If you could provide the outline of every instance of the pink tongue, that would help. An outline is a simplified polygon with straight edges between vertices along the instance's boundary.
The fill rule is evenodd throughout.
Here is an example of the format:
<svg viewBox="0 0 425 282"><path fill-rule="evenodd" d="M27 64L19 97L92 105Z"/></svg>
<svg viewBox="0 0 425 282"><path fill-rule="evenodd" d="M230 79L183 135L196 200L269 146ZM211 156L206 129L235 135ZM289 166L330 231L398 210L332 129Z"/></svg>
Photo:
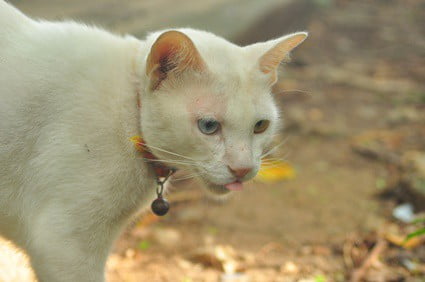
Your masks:
<svg viewBox="0 0 425 282"><path fill-rule="evenodd" d="M225 187L230 190L235 191L239 191L243 189L243 184L240 182L234 182L232 183L226 184Z"/></svg>

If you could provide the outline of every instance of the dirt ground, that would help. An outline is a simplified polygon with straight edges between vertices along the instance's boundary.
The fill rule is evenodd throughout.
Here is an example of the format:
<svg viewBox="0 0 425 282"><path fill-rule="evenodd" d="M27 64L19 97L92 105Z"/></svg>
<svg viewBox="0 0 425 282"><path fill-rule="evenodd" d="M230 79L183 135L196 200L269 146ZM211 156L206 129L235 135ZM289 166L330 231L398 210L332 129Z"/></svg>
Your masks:
<svg viewBox="0 0 425 282"><path fill-rule="evenodd" d="M175 184L169 195L172 205L170 213L163 218L157 218L148 212L126 230L117 243L107 265L108 281L317 281L425 281L425 242L421 236L407 247L398 240L416 227L392 217L393 208L400 203L411 203L417 216L425 211L425 192L406 188L404 175L412 170L403 162L406 158L425 153L425 28L423 20L425 13L425 0L358 1L338 0L301 0L276 2L268 6L270 11L247 21L244 28L234 30L229 39L241 44L264 40L298 30L309 30L310 36L303 46L294 52L292 61L287 65L275 90L286 125L276 142L287 140L274 155L291 163L296 171L296 177L291 180L267 185L256 181L249 184L247 189L226 200L217 201L208 197L190 181ZM11 281L24 281L12 270L20 267L9 265L0 257L0 278L9 277ZM1 273L7 264L8 276ZM22 269L21 278L28 274ZM0 243L0 250L5 251Z"/></svg>

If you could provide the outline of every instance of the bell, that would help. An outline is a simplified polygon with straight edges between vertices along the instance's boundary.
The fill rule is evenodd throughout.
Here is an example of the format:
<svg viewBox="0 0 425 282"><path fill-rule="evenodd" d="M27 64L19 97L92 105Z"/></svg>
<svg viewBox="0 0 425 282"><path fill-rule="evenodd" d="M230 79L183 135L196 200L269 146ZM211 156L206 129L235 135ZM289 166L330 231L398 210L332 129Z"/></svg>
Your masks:
<svg viewBox="0 0 425 282"><path fill-rule="evenodd" d="M163 216L168 213L169 208L169 204L167 200L165 199L160 195L159 194L158 198L153 201L151 205L151 208L154 214L155 214L158 216Z"/></svg>

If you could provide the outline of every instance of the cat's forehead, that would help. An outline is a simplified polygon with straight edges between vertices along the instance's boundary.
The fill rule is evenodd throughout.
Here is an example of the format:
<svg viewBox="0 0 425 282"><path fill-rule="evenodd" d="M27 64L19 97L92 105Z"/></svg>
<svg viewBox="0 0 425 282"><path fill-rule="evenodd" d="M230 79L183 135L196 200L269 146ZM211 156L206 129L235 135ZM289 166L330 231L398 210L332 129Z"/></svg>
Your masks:
<svg viewBox="0 0 425 282"><path fill-rule="evenodd" d="M243 116L249 119L262 114L273 110L274 104L269 92L267 88L245 82L241 79L227 79L229 80L210 81L210 83L194 85L188 89L186 97L186 109L195 116L201 116L205 115L224 120L225 119L236 120Z"/></svg>
<svg viewBox="0 0 425 282"><path fill-rule="evenodd" d="M232 86L233 85L245 85L251 83L263 83L268 80L260 71L258 60L258 56L254 55L245 48L236 45L212 34L203 32L199 33L196 31L188 31L201 57L213 79L224 85Z"/></svg>
<svg viewBox="0 0 425 282"><path fill-rule="evenodd" d="M226 48L220 49L214 55L216 56L210 56L209 59L205 60L212 82L213 82L220 86L229 88L254 87L262 87L267 86L267 79L258 69L256 61L252 59L243 52L242 49L235 50L231 47L231 52L225 52L228 47Z"/></svg>

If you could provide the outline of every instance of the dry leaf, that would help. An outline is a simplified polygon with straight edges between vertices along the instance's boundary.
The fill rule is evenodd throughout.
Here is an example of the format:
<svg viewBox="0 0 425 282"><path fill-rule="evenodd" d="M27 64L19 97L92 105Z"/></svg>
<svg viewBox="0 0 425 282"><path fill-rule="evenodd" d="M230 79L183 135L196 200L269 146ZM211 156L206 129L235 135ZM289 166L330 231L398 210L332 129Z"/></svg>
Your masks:
<svg viewBox="0 0 425 282"><path fill-rule="evenodd" d="M267 183L271 183L286 180L294 179L296 175L295 169L288 163L276 160L277 161L264 161L261 166L260 170L256 177L256 179L262 182Z"/></svg>

